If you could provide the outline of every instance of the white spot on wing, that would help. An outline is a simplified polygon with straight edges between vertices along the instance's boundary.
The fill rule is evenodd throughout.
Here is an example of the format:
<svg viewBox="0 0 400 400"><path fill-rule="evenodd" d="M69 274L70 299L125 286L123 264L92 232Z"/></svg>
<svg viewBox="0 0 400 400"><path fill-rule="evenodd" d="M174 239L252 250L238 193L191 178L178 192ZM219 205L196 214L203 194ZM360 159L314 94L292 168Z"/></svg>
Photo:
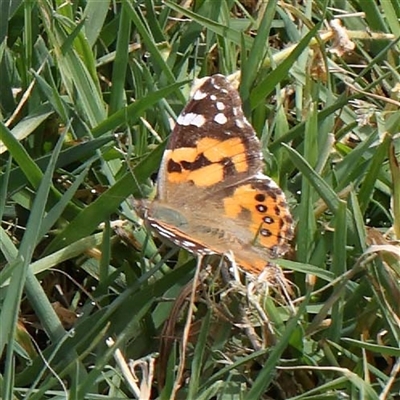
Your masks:
<svg viewBox="0 0 400 400"><path fill-rule="evenodd" d="M247 119L243 115L243 118L237 118L235 121L236 126L240 128L244 128L246 126L250 126L251 128L251 126Z"/></svg>
<svg viewBox="0 0 400 400"><path fill-rule="evenodd" d="M262 182L271 188L278 189L281 191L280 187L276 184L276 182L269 177L262 173L263 172L258 172L255 176L256 179Z"/></svg>
<svg viewBox="0 0 400 400"><path fill-rule="evenodd" d="M201 100L205 98L208 94L204 92L200 91L202 90L198 90L194 93L193 98L195 100Z"/></svg>
<svg viewBox="0 0 400 400"><path fill-rule="evenodd" d="M215 83L215 79L213 77L211 80L211 83L216 90L222 89L221 88L221 86Z"/></svg>
<svg viewBox="0 0 400 400"><path fill-rule="evenodd" d="M192 242L190 242L186 240L182 240L181 242L183 247L187 247L188 248L192 247L196 247L196 244Z"/></svg>
<svg viewBox="0 0 400 400"><path fill-rule="evenodd" d="M242 129L243 128L245 127L245 124L243 120L239 119L238 118L235 122L235 123L237 127Z"/></svg>
<svg viewBox="0 0 400 400"><path fill-rule="evenodd" d="M217 123L221 125L225 124L227 122L227 118L223 113L219 113L215 115L214 120Z"/></svg>
<svg viewBox="0 0 400 400"><path fill-rule="evenodd" d="M161 226L155 221L150 221L150 225L155 229L157 230L159 234L167 238L172 238L177 236L172 232L166 229Z"/></svg>
<svg viewBox="0 0 400 400"><path fill-rule="evenodd" d="M193 120L191 123L191 125L194 125L198 127L201 127L206 121L205 117L202 115L198 114Z"/></svg>
<svg viewBox="0 0 400 400"><path fill-rule="evenodd" d="M217 99L216 95L212 94L214 95L210 95L210 99L213 101L215 101Z"/></svg>
<svg viewBox="0 0 400 400"><path fill-rule="evenodd" d="M222 102L216 102L216 105L217 109L221 111L225 109L225 104Z"/></svg>
<svg viewBox="0 0 400 400"><path fill-rule="evenodd" d="M180 114L177 120L178 125L187 126L192 125L197 127L200 128L206 121L204 116L200 114L192 113L189 113L185 114Z"/></svg>
<svg viewBox="0 0 400 400"><path fill-rule="evenodd" d="M195 79L195 80L192 87L190 93L191 98L197 90L210 78L208 77L203 77L205 78Z"/></svg>

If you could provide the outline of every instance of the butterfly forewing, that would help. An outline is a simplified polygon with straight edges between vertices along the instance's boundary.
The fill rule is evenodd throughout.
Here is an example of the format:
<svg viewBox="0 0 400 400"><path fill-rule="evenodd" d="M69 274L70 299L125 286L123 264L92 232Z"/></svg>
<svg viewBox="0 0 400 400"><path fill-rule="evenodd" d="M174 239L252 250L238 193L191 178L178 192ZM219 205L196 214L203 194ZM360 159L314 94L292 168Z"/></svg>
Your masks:
<svg viewBox="0 0 400 400"><path fill-rule="evenodd" d="M224 76L216 75L203 81L202 85L197 88L187 105L179 116L164 155L159 177L159 197L167 199L170 194L167 187L168 182L176 184L190 182L209 191L216 191L222 185L231 185L258 173L262 167L262 156L259 142L252 127L243 114L242 105L238 92ZM175 186L172 195L176 195L176 191L179 187Z"/></svg>

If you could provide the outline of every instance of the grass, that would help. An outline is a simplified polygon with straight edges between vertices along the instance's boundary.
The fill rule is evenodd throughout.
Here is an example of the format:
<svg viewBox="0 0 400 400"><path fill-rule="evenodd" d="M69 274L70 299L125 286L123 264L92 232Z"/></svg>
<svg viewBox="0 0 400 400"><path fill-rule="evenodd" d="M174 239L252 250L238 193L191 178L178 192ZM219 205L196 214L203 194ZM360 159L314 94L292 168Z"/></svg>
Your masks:
<svg viewBox="0 0 400 400"><path fill-rule="evenodd" d="M198 290L182 383L175 398L202 399L226 398L263 399L400 399L400 257L399 80L399 56L400 8L396 1L315 1L296 4L279 2L191 1L184 5L172 0L66 2L45 0L32 1L1 2L0 23L1 112L0 135L0 310L1 398L60 399L171 398L179 362L179 343L185 321L186 299L195 270L195 259L181 250L177 253L154 240L140 223L131 198L150 197L171 124L186 102L193 78L219 72L227 75L241 70L241 93L246 113L262 140L267 172L285 189L296 224L296 235L286 259L279 262L292 286L287 297L277 287L249 295L244 288L222 280L217 267ZM335 33L328 25L336 16L348 16L342 19L345 49L335 42ZM123 358L136 360L137 383L128 373L123 374Z"/></svg>

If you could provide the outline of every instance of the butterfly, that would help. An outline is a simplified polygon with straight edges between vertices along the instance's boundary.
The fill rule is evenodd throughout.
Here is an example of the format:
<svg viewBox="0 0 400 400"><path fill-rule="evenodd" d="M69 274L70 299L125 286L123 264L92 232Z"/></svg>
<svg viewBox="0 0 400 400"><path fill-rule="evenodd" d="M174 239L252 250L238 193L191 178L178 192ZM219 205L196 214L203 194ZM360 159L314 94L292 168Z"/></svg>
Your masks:
<svg viewBox="0 0 400 400"><path fill-rule="evenodd" d="M271 178L263 174L263 160L260 143L253 128L244 115L240 96L236 87L227 77L217 74L197 81L187 104L177 119L162 159L157 182L157 194L154 200L145 205L145 218L148 224L157 234L192 253L200 255L216 254L233 256L235 263L248 273L259 274L265 269L270 260L281 256L288 250L293 234L293 221L283 192Z"/></svg>

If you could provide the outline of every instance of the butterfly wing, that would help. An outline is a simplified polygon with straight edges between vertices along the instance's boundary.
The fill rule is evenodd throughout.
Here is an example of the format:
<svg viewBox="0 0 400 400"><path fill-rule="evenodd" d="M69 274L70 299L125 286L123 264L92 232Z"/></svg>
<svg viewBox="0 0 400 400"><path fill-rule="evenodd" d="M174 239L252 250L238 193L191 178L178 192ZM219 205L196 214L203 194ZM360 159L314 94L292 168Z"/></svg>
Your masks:
<svg viewBox="0 0 400 400"><path fill-rule="evenodd" d="M237 91L223 74L205 78L197 87L187 105L179 116L164 155L158 178L158 197L164 201L172 201L188 194L188 184L202 199L224 187L235 184L257 174L262 169L262 156L259 142L252 127L243 113L241 100Z"/></svg>
<svg viewBox="0 0 400 400"><path fill-rule="evenodd" d="M239 93L226 77L218 74L204 79L197 85L190 100L178 118L163 158L158 179L158 194L148 211L148 221L161 235L192 252L225 254L232 251L238 264L243 266L248 271L261 272L268 259L275 258L285 253L288 247L287 243L293 235L291 218L284 194L274 181L260 172L263 166L260 145L253 128L244 115Z"/></svg>

